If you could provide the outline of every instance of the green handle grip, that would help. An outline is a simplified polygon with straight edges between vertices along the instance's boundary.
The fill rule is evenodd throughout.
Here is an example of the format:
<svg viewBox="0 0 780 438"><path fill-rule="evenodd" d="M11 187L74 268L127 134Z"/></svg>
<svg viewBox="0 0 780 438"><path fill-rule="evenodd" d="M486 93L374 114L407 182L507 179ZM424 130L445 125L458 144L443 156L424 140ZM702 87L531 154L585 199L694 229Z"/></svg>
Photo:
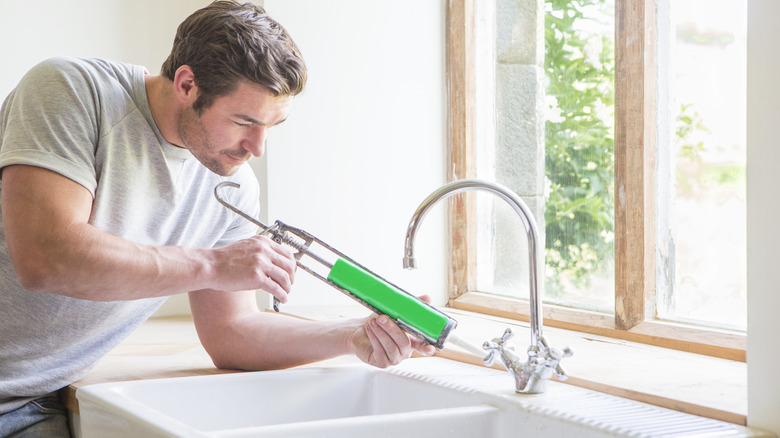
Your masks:
<svg viewBox="0 0 780 438"><path fill-rule="evenodd" d="M441 349L450 331L456 326L457 322L442 312L416 297L380 278L371 272L344 258L339 258L333 265L327 279L375 309L379 313L387 315L403 328L421 337L429 343Z"/></svg>

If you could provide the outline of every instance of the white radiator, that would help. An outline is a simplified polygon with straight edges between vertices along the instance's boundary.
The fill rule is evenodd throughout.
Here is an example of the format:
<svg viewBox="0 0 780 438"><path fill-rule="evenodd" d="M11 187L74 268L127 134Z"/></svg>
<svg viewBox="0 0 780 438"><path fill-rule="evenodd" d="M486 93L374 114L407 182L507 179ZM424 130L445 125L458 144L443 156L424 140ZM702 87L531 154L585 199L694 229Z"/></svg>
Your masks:
<svg viewBox="0 0 780 438"><path fill-rule="evenodd" d="M513 379L507 372L478 367L440 358L411 359L391 369L390 373L449 387L453 398L462 398L471 402L478 398L480 403L498 407L500 411L493 429L484 435L492 437L568 437L581 438L626 437L647 438L654 437L758 437L772 438L773 434L730 423L689 414L557 382L550 382L547 391L542 394L518 394L514 392Z"/></svg>

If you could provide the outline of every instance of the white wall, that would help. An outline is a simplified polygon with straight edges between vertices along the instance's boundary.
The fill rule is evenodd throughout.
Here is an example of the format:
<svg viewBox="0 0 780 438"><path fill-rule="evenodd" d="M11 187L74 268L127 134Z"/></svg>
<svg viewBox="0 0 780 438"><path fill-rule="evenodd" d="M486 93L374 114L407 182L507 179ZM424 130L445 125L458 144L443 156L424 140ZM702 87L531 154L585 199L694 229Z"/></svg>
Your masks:
<svg viewBox="0 0 780 438"><path fill-rule="evenodd" d="M420 228L416 247L420 269L406 272L401 268L406 227L416 207L432 191L445 182L445 107L444 21L445 1L409 0L386 2L355 0L265 0L266 10L286 27L300 47L309 69L307 89L294 102L289 119L270 133L267 146L267 162L255 166L261 175L266 167L270 223L277 219L308 231L389 280L415 294L430 293L438 304L446 302L446 274L445 206L435 208ZM299 270L290 304L349 304L353 302Z"/></svg>
<svg viewBox="0 0 780 438"><path fill-rule="evenodd" d="M56 56L102 57L146 66L154 75L158 72L171 47L176 28L181 21L194 10L208 4L209 0L167 0L163 2L152 0L119 1L111 0L0 0L0 53L2 60L0 71L0 99L4 99L29 68L46 58Z"/></svg>
<svg viewBox="0 0 780 438"><path fill-rule="evenodd" d="M780 27L776 18L780 15L780 3L775 0L749 0L748 7L747 101L747 221L748 337L748 426L769 430L780 435L780 395L780 348L778 318L780 310L780 269L778 269L780 244L778 225L780 210L777 193L780 183L780 142L777 137L780 123L780 39Z"/></svg>

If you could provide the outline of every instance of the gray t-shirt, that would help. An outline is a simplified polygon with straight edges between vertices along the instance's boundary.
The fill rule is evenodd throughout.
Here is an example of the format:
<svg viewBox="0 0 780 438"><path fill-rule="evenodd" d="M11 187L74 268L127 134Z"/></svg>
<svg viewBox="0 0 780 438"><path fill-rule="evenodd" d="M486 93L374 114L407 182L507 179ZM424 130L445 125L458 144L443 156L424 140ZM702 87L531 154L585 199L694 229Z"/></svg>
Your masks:
<svg viewBox="0 0 780 438"><path fill-rule="evenodd" d="M226 190L224 194L233 204L252 214L259 214L259 189L257 181L248 165L243 165L233 177L221 177L209 171L185 149L166 143L155 124L147 100L142 67L92 59L55 58L35 66L7 98L0 112L0 168L16 164L32 165L53 170L87 188L94 196L90 224L106 232L140 244L160 246L169 245L204 248L221 246L255 234L256 227L223 207L213 198L213 189L220 181L229 180L242 184L240 190ZM94 302L46 293L32 293L21 287L8 254L0 210L0 413L12 410L34 397L56 390L83 377L101 357L144 321L161 305L165 298L115 302Z"/></svg>

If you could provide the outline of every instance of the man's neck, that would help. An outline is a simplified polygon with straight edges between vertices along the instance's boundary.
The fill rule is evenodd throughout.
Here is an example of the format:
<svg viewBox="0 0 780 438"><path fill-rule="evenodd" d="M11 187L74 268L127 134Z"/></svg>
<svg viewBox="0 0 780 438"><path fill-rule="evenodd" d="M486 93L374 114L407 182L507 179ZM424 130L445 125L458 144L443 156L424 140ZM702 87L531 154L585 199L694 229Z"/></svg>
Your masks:
<svg viewBox="0 0 780 438"><path fill-rule="evenodd" d="M172 95L172 82L163 76L159 76L145 75L145 82L146 92L150 109L154 120L164 139L173 145L181 146L182 144L176 128L176 122L177 112L176 103Z"/></svg>

